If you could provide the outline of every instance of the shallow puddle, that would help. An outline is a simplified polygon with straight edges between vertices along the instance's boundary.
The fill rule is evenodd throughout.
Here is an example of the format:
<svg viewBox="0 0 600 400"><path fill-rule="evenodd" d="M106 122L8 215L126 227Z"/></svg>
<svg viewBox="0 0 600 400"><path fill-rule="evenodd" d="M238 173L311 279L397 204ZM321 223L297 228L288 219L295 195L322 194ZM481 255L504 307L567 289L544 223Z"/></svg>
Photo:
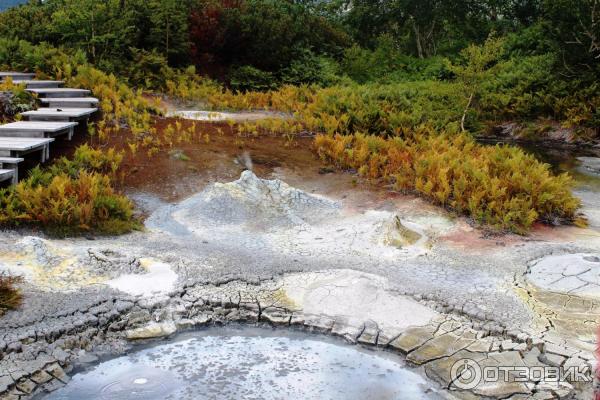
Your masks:
<svg viewBox="0 0 600 400"><path fill-rule="evenodd" d="M68 386L42 398L47 399L109 399L113 400L136 399L319 399L401 399L406 400L435 399L442 398L421 376L407 369L400 358L388 353L367 350L329 338L322 338L298 332L285 332L248 328L217 328L179 335L176 340L137 350L131 354L108 361L75 375Z"/></svg>

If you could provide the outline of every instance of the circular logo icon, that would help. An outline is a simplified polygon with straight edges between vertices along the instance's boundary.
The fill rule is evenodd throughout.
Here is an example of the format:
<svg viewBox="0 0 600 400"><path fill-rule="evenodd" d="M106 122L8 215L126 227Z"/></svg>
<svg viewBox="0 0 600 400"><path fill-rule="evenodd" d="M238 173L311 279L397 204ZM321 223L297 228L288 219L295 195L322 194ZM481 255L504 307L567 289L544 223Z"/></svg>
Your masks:
<svg viewBox="0 0 600 400"><path fill-rule="evenodd" d="M467 390L473 389L481 382L482 376L482 371L478 363L471 359L461 359L454 363L451 369L451 378L454 386L460 389Z"/></svg>

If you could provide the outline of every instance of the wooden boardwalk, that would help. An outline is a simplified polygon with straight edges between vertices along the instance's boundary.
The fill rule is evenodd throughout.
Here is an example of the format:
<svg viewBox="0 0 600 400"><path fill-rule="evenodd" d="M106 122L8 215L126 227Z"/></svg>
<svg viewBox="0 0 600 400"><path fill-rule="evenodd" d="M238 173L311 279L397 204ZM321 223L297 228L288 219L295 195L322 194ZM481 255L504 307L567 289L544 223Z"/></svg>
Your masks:
<svg viewBox="0 0 600 400"><path fill-rule="evenodd" d="M22 116L27 118L30 121L77 121L86 120L99 109L95 108L41 108L36 110L21 113Z"/></svg>
<svg viewBox="0 0 600 400"><path fill-rule="evenodd" d="M46 98L66 98L70 97L77 98L88 96L92 91L84 89L66 88L38 88L29 88L25 90L36 94L41 97L42 96Z"/></svg>
<svg viewBox="0 0 600 400"><path fill-rule="evenodd" d="M95 106L99 103L98 98L90 97L91 92L86 89L62 88L64 82L51 80L36 80L34 73L10 72L0 72L0 79L12 79L13 83L25 85L27 90L37 95L42 105L49 107L25 112L20 114L24 120L0 125L0 182L10 180L11 184L16 184L19 178L18 165L24 161L24 156L33 153L39 153L39 160L42 164L50 158L50 144L55 141L55 137L65 135L67 140L71 140L75 132L75 128L78 124L86 122L98 110Z"/></svg>
<svg viewBox="0 0 600 400"><path fill-rule="evenodd" d="M74 128L79 124L76 122L59 122L37 121L16 121L18 122L8 123L4 125L0 125L0 137L25 137L36 138L53 137L66 134L69 141L71 139L74 133Z"/></svg>
<svg viewBox="0 0 600 400"><path fill-rule="evenodd" d="M14 80L19 79L34 79L35 77L35 73L26 73L9 71L7 72L1 72L0 70L0 79L10 78Z"/></svg>
<svg viewBox="0 0 600 400"><path fill-rule="evenodd" d="M52 108L93 108L97 106L100 100L92 97L68 97L66 98L41 98L40 100L43 105Z"/></svg>
<svg viewBox="0 0 600 400"><path fill-rule="evenodd" d="M63 81L46 80L13 79L13 83L17 85L25 85L27 89L42 88L57 88L61 87L64 83Z"/></svg>

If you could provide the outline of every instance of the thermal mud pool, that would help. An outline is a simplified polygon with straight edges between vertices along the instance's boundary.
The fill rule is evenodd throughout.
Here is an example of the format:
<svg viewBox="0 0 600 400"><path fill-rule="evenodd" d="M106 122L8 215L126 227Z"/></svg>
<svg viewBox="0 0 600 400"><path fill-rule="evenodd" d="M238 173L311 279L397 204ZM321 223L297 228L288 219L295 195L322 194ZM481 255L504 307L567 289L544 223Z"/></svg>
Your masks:
<svg viewBox="0 0 600 400"><path fill-rule="evenodd" d="M266 328L216 328L181 334L172 340L134 349L130 354L103 362L78 372L64 388L38 399L57 400L101 399L105 400L220 399L224 398L237 399L351 399L439 399L443 398L420 376L406 367L400 357L385 352L368 350L333 339L299 332L282 332Z"/></svg>

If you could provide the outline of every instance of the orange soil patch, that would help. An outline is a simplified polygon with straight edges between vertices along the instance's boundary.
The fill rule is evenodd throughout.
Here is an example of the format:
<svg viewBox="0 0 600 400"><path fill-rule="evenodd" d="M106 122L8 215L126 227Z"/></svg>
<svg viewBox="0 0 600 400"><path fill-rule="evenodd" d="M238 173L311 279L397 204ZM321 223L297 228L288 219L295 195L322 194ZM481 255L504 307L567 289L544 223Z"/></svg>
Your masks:
<svg viewBox="0 0 600 400"><path fill-rule="evenodd" d="M244 152L252 159L253 170L258 176L271 177L277 168L287 168L302 174L319 176L319 169L325 165L316 158L311 149L312 138L299 138L289 143L285 138L272 136L250 137L241 137L225 123L207 123L195 121L179 120L184 130L195 124L196 128L196 137L190 142L182 142L163 149L157 154L148 155L147 150L140 147L134 156L128 148L125 135L111 138L107 146L127 150L122 166L123 175L119 183L122 189L130 191L138 191L152 193L169 202L177 201L201 190L207 185L214 182L225 182L237 179L244 168ZM173 124L178 120L169 118L157 118L156 127L160 135L169 124Z"/></svg>

